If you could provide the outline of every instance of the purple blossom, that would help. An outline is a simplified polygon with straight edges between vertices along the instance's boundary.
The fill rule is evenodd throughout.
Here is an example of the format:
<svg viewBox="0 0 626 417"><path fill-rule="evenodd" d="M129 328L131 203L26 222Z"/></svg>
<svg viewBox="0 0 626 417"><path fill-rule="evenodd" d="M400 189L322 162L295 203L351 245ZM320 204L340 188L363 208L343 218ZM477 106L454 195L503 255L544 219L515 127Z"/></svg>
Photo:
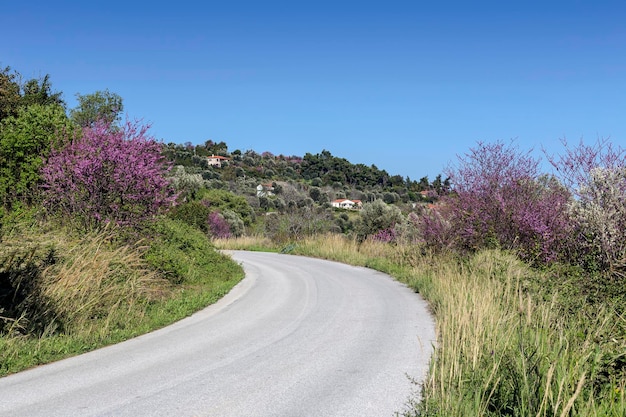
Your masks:
<svg viewBox="0 0 626 417"><path fill-rule="evenodd" d="M216 238L230 238L231 236L230 226L222 215L217 211L215 211L210 213L207 220L212 236Z"/></svg>
<svg viewBox="0 0 626 417"><path fill-rule="evenodd" d="M459 160L459 166L448 174L453 182L453 192L449 195L442 197L435 209L427 211L422 217L420 224L422 235L426 243L441 248L454 248L464 251L472 251L487 247L498 247L517 251L523 259L539 263L546 263L563 257L567 251L566 245L572 230L567 208L571 194L554 178L539 175L538 162L527 154L521 154L516 149L499 142L494 144L480 144Z"/></svg>
<svg viewBox="0 0 626 417"><path fill-rule="evenodd" d="M393 227L391 228L383 229L374 234L369 237L371 240L386 243L392 243L396 242L398 236L396 231Z"/></svg>
<svg viewBox="0 0 626 417"><path fill-rule="evenodd" d="M78 216L87 228L109 222L132 226L152 217L163 209L172 205L176 198L169 181L165 176L169 168L161 153L162 145L146 134L150 126L141 126L136 122L128 122L120 129L113 129L109 123L99 122L93 126L84 128L81 135L70 140L65 147L52 151L46 165L42 170L45 208L70 216Z"/></svg>

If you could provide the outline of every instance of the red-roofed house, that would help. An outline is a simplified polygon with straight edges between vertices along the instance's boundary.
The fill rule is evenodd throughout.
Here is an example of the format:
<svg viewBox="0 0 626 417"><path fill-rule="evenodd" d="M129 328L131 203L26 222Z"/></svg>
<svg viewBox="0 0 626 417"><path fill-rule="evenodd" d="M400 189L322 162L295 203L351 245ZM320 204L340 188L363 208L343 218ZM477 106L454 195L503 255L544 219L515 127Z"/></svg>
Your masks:
<svg viewBox="0 0 626 417"><path fill-rule="evenodd" d="M211 157L207 156L207 161L210 166L221 167L223 162L227 161L230 159L229 158L217 155L212 155Z"/></svg>
<svg viewBox="0 0 626 417"><path fill-rule="evenodd" d="M358 210L362 208L362 204L361 200L338 199L337 199L330 203L333 207L352 210Z"/></svg>

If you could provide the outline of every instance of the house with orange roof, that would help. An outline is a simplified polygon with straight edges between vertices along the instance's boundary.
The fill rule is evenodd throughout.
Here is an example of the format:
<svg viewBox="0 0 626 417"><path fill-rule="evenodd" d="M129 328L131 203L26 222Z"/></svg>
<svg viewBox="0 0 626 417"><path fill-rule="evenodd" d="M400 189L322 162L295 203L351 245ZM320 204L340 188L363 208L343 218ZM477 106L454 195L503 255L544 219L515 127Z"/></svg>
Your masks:
<svg viewBox="0 0 626 417"><path fill-rule="evenodd" d="M358 210L362 208L362 201L360 200L338 199L337 199L330 203L333 207L338 208L350 210Z"/></svg>
<svg viewBox="0 0 626 417"><path fill-rule="evenodd" d="M209 166L214 166L220 168L222 167L222 163L227 161L230 159L228 158L223 156L217 155L210 155L212 156L207 156L207 161Z"/></svg>

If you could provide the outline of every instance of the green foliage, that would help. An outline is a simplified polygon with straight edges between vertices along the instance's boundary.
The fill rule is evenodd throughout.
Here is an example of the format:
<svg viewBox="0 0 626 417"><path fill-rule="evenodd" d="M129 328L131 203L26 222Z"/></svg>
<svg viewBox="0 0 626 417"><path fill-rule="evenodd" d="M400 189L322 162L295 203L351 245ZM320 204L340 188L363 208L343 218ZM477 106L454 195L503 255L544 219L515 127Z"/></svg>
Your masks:
<svg viewBox="0 0 626 417"><path fill-rule="evenodd" d="M272 200L269 198L265 196L259 196L258 202L259 200L259 206L262 210L267 211L272 207Z"/></svg>
<svg viewBox="0 0 626 417"><path fill-rule="evenodd" d="M360 213L360 217L355 227L358 239L362 242L367 236L374 235L380 231L393 229L396 224L401 224L404 219L402 214L399 208L395 206L386 204L383 200L376 200L371 203L365 203Z"/></svg>
<svg viewBox="0 0 626 417"><path fill-rule="evenodd" d="M20 232L18 231L25 224L32 225L36 225L36 221L40 215L40 207L35 205L31 206L26 206L20 203L13 206L11 210L8 210L0 205L0 243L2 242L5 235L9 235Z"/></svg>
<svg viewBox="0 0 626 417"><path fill-rule="evenodd" d="M201 231L206 234L210 233L208 222L207 222L209 214L213 211L208 205L198 201L192 201L180 204L172 208L168 213L168 217L180 221Z"/></svg>
<svg viewBox="0 0 626 417"><path fill-rule="evenodd" d="M120 116L123 111L123 100L118 94L110 92L108 89L103 91L96 91L95 93L83 95L77 93L78 106L70 111L70 116L73 122L82 127L91 127L97 122L104 122L110 125L116 125L120 120Z"/></svg>
<svg viewBox="0 0 626 417"><path fill-rule="evenodd" d="M207 140L203 146L196 146L196 152L200 155L208 156L209 155L220 155L225 156L228 152L228 147L226 143L222 141L218 143L211 140Z"/></svg>
<svg viewBox="0 0 626 417"><path fill-rule="evenodd" d="M20 105L21 98L20 89L20 75L8 66L0 70L0 122L4 119L9 116L15 115Z"/></svg>
<svg viewBox="0 0 626 417"><path fill-rule="evenodd" d="M336 230L333 220L332 212L323 208L306 205L305 206L287 210L283 213L271 213L265 216L265 234L274 242L282 244L289 242L301 240L306 237L327 233Z"/></svg>
<svg viewBox="0 0 626 417"><path fill-rule="evenodd" d="M328 197L332 197L331 187L336 199L344 195L370 202L383 197L385 191L390 202L396 204L419 200L419 191L428 189L436 196L449 190L449 180L442 181L440 174L431 186L425 176L420 183L398 175L391 175L373 165L369 167L362 164L353 164L343 158L334 157L328 150L316 155L307 153L304 157L279 155L274 155L269 152L258 153L250 150L243 153L237 149L230 156L227 152L227 145L223 142L208 141L205 145L180 144L168 143L165 150L168 159L175 165L182 165L187 169L191 168L196 170L191 172L201 174L204 179L219 179L229 190L239 194L251 194L259 183L276 182L274 194L279 194L281 183L292 181L305 189L301 190L304 194L313 193L310 197L321 205L325 204ZM205 161L208 154L220 155L230 157L229 165L220 167L209 167ZM254 186L244 190L240 187L241 179L254 182ZM304 198L283 197L286 204L292 200L296 202ZM311 190L307 186L318 187L321 191ZM270 209L270 204L263 205ZM354 197L358 194L364 197Z"/></svg>
<svg viewBox="0 0 626 417"><path fill-rule="evenodd" d="M38 80L36 79L32 79L26 82L22 88L23 94L21 100L22 106L28 106L36 104L43 105L59 105L65 109L65 102L62 100L60 92L54 92L53 93L49 75L45 75L42 79Z"/></svg>
<svg viewBox="0 0 626 417"><path fill-rule="evenodd" d="M224 209L221 213L222 214L230 229L230 232L233 237L239 237L243 235L245 230L245 226L243 221L238 214L233 211L228 209Z"/></svg>
<svg viewBox="0 0 626 417"><path fill-rule="evenodd" d="M212 226L210 215L215 212L219 213L222 220L226 223L228 231L232 236L237 237L243 235L245 228L243 221L237 213L229 209L222 209L221 212L214 208L210 207L208 202L192 201L177 205L168 212L168 217L181 221L199 230L208 235L212 234L211 226Z"/></svg>
<svg viewBox="0 0 626 417"><path fill-rule="evenodd" d="M343 234L349 234L352 230L354 226L354 224L347 213L341 213L335 220L336 223L340 229Z"/></svg>
<svg viewBox="0 0 626 417"><path fill-rule="evenodd" d="M17 201L31 202L36 192L36 187L40 179L40 169L51 149L57 142L59 137L72 133L73 126L66 116L63 108L58 105L46 105L35 104L18 109L16 116L9 116L0 122L0 197L4 206L9 208Z"/></svg>
<svg viewBox="0 0 626 417"><path fill-rule="evenodd" d="M209 203L210 207L218 210L221 212L225 210L230 210L236 213L242 220L246 226L251 224L254 220L255 216L254 212L247 200L243 196L239 196L225 190L215 189L203 189L198 192L198 198Z"/></svg>
<svg viewBox="0 0 626 417"><path fill-rule="evenodd" d="M187 172L187 169L181 165L177 165L171 172L171 181L180 198L196 199L198 191L206 184L201 174Z"/></svg>
<svg viewBox="0 0 626 417"><path fill-rule="evenodd" d="M45 75L42 79L31 79L22 85L22 77L17 71L13 71L8 66L0 70L0 122L10 116L16 116L20 108L27 107L34 104L45 105L58 105L65 108L65 104L61 97L61 92L52 92L52 89L49 75Z"/></svg>
<svg viewBox="0 0 626 417"><path fill-rule="evenodd" d="M309 191L309 195L313 201L314 201L319 204L325 203L329 201L328 195L322 191L319 187L315 186L311 187Z"/></svg>
<svg viewBox="0 0 626 417"><path fill-rule="evenodd" d="M163 219L150 226L150 232L154 237L145 256L148 263L163 273L169 281L175 284L192 284L206 281L210 277L217 279L216 286L223 280L239 280L242 276L241 266L228 261L227 257L217 252L204 233L182 222L171 219Z"/></svg>

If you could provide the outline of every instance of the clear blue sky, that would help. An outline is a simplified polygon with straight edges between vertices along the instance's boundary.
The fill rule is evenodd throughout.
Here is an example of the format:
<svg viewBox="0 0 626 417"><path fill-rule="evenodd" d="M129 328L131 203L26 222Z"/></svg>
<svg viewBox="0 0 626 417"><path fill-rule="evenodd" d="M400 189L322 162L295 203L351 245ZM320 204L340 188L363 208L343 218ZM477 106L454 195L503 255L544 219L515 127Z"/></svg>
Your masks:
<svg viewBox="0 0 626 417"><path fill-rule="evenodd" d="M54 89L62 92L70 108L76 106L75 93L88 94L105 88L122 96L127 115L152 124L151 134L165 142L202 144L208 139L227 142L230 152L236 149L298 156L327 150L354 163L374 164L387 172L417 179L427 175L432 179L479 141L515 140L522 150L547 148L551 152L561 151L560 139L593 141L600 137L611 137L614 144L626 145L626 4L622 1L374 1L170 1L166 2L100 1L41 1L5 2L0 9L0 66L10 66L28 78L50 74Z"/></svg>

